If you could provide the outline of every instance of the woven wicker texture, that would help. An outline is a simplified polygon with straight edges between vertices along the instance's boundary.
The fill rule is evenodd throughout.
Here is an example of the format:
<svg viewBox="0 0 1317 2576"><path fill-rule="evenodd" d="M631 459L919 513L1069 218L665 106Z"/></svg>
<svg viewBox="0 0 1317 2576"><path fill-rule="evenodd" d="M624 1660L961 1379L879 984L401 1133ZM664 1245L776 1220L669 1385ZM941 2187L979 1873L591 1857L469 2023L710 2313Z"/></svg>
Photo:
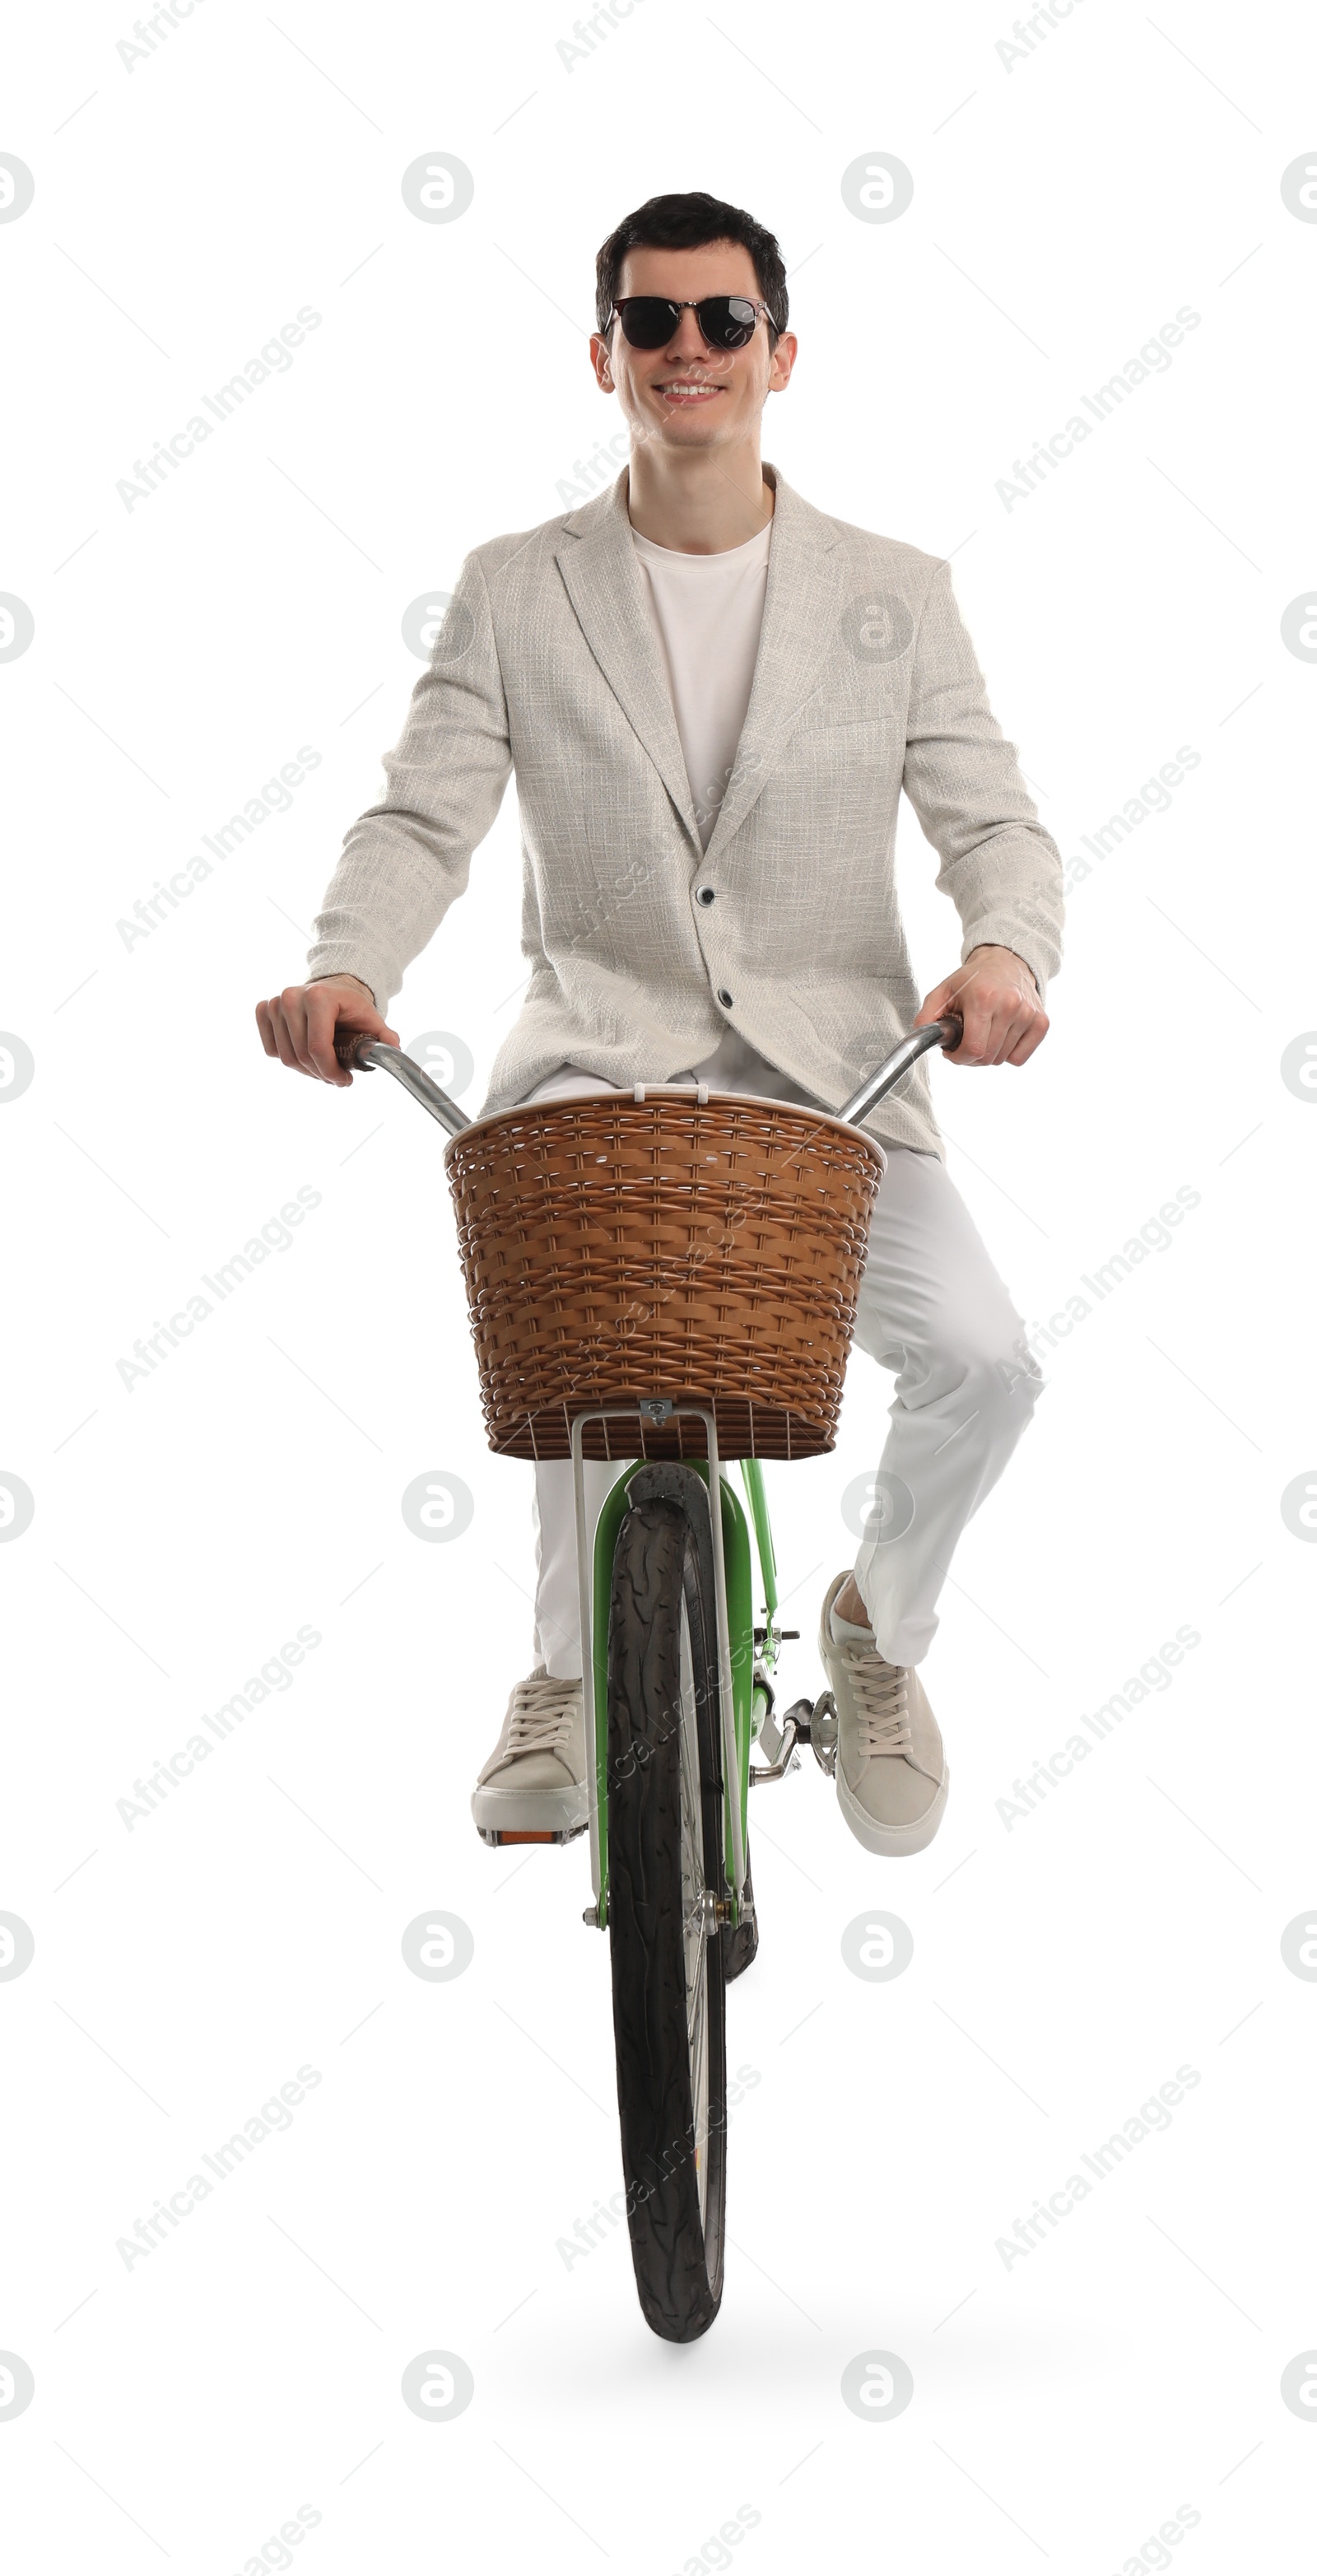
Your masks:
<svg viewBox="0 0 1317 2576"><path fill-rule="evenodd" d="M663 1396L713 1404L721 1456L806 1457L832 1450L880 1160L872 1140L836 1120L761 1100L721 1097L700 1105L688 1089L556 1101L491 1117L456 1138L446 1150L490 1446L504 1455L544 1459L569 1455L571 1417L592 1405ZM584 1437L587 1456L664 1458L704 1454L704 1425L690 1417L660 1428L637 1420L592 1425Z"/></svg>

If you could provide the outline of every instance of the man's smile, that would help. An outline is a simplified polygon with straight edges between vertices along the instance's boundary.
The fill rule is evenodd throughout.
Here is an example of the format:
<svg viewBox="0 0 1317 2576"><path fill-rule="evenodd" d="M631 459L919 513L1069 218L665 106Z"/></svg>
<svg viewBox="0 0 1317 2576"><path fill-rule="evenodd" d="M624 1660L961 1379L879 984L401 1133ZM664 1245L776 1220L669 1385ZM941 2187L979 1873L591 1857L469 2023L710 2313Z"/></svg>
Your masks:
<svg viewBox="0 0 1317 2576"><path fill-rule="evenodd" d="M678 378L661 382L654 387L663 399L677 403L688 404L701 402L721 394L724 389L721 385L708 380Z"/></svg>

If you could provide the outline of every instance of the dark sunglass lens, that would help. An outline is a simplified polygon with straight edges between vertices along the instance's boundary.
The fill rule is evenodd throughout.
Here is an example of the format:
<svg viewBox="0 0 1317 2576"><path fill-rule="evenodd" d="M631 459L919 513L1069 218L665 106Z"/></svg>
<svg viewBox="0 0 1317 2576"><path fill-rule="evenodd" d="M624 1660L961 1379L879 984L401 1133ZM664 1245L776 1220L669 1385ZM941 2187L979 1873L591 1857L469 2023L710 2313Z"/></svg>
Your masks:
<svg viewBox="0 0 1317 2576"><path fill-rule="evenodd" d="M651 350L664 346L679 323L679 312L670 300L655 297L628 298L620 312L624 335L631 346Z"/></svg>
<svg viewBox="0 0 1317 2576"><path fill-rule="evenodd" d="M704 300L698 308L698 317L703 335L713 345L729 351L746 345L753 333L756 319L755 306L746 299L735 297L718 297Z"/></svg>

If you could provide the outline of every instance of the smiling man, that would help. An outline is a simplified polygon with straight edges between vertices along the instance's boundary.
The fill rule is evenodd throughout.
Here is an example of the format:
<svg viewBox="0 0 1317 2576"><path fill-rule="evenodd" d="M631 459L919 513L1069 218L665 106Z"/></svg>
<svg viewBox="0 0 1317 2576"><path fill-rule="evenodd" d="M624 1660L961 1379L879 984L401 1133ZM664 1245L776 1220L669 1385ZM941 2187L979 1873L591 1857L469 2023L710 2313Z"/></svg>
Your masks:
<svg viewBox="0 0 1317 2576"><path fill-rule="evenodd" d="M1044 985L1059 963L1060 865L990 708L944 561L813 508L760 453L761 413L789 385L797 354L778 242L743 210L696 192L654 198L621 223L598 252L594 379L629 429L630 460L609 492L533 530L492 540L469 554L376 805L351 827L318 923L309 980L256 1007L266 1053L337 1085L336 1027L398 1041L381 1014L466 880L515 770L523 831L526 1000L495 1062L483 1115L526 1102L677 1079L835 1111L913 1022L963 1015L956 1066L1024 1065L1047 1034ZM896 1379L889 1428L859 1555L826 1589L818 1648L838 1709L837 1798L850 1829L870 1851L897 1857L925 1848L942 1820L950 1775L921 1674L952 1549L1025 1429L1040 1381L1017 1314L949 1177L922 1068L866 1121L886 1155L853 1338ZM587 1818L571 1468L538 1467L535 1671L517 1684L471 1803L482 1835L576 1832ZM896 905L893 842L903 788L933 849L962 926L961 962L919 1001ZM620 1468L587 1470L592 1513Z"/></svg>

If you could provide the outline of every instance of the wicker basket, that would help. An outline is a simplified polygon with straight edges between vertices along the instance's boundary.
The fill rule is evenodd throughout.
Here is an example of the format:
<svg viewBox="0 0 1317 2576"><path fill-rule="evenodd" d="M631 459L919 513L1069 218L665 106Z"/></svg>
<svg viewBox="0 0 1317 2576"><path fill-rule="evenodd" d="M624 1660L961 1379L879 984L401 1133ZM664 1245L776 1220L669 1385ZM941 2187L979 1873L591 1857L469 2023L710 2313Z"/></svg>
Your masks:
<svg viewBox="0 0 1317 2576"><path fill-rule="evenodd" d="M702 1104L689 1089L637 1089L506 1111L467 1128L446 1149L490 1445L501 1454L546 1460L568 1456L572 1415L596 1405L665 1395L713 1405L722 1457L802 1458L833 1449L858 1288L882 1160L873 1139L831 1117L758 1099L721 1095ZM661 1427L637 1420L593 1424L584 1436L587 1456L662 1458L704 1454L704 1425L686 1416Z"/></svg>

